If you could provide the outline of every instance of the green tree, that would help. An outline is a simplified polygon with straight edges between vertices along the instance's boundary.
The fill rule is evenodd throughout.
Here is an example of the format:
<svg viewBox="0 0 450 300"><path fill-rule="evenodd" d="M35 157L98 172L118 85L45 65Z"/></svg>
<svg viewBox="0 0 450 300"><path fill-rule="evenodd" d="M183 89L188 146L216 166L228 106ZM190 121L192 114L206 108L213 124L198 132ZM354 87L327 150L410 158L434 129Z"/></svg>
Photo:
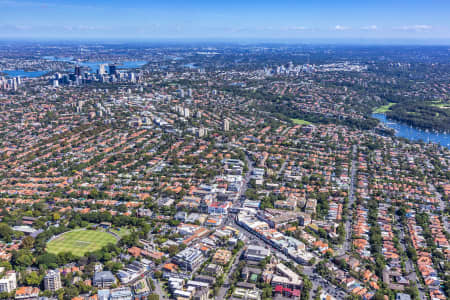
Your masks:
<svg viewBox="0 0 450 300"><path fill-rule="evenodd" d="M34 238L30 236L26 236L22 241L22 242L21 246L26 249L32 249L34 245L35 240L34 239Z"/></svg>
<svg viewBox="0 0 450 300"><path fill-rule="evenodd" d="M53 221L57 221L60 220L61 216L60 218L60 214L55 212L52 216Z"/></svg>
<svg viewBox="0 0 450 300"><path fill-rule="evenodd" d="M0 238L4 240L6 242L11 242L11 237L13 234L14 233L10 226L4 223L0 223Z"/></svg>
<svg viewBox="0 0 450 300"><path fill-rule="evenodd" d="M27 285L35 286L39 286L40 282L41 282L41 278L40 277L37 273L33 271L33 272L28 273L25 278L25 281Z"/></svg>
<svg viewBox="0 0 450 300"><path fill-rule="evenodd" d="M51 253L44 253L44 254L37 257L37 264L40 265L44 266L46 268L56 268L57 266L57 260L58 260L57 256Z"/></svg>

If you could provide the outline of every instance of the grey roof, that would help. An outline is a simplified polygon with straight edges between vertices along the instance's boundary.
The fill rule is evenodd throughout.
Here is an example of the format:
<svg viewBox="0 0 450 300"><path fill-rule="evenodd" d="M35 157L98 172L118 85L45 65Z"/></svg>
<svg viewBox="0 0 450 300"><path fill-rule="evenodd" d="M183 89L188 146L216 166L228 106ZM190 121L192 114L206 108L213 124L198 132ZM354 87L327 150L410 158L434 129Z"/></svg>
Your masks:
<svg viewBox="0 0 450 300"><path fill-rule="evenodd" d="M114 281L115 279L114 275L109 271L103 271L99 272L96 272L94 275L94 281Z"/></svg>

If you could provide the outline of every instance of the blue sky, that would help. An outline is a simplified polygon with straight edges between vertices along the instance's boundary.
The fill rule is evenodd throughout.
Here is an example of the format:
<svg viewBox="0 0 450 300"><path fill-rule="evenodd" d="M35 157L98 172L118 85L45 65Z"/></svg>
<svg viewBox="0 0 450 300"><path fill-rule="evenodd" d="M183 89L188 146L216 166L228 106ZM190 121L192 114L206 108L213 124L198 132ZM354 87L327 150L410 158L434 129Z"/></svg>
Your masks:
<svg viewBox="0 0 450 300"><path fill-rule="evenodd" d="M0 0L0 38L75 39L94 39L98 38L109 39L278 39L294 40L316 39L450 39L450 0L445 0L295 0L248 1L244 0L210 1L191 0L177 1L167 1L83 0L74 1L62 0Z"/></svg>

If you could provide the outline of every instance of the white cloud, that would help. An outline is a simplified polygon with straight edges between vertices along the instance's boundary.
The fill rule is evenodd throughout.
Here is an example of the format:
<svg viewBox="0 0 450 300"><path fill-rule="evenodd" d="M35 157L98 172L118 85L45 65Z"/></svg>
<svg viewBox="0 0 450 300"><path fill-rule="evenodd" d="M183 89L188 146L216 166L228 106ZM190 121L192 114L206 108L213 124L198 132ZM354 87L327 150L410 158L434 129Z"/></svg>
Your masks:
<svg viewBox="0 0 450 300"><path fill-rule="evenodd" d="M434 28L430 25L404 25L406 26L396 27L392 28L395 30L408 31L421 32L425 31L429 31Z"/></svg>
<svg viewBox="0 0 450 300"><path fill-rule="evenodd" d="M375 25L371 25L369 26L365 26L361 28L362 30L369 31L377 31L378 29L379 28Z"/></svg>
<svg viewBox="0 0 450 300"><path fill-rule="evenodd" d="M336 31L346 31L351 29L352 28L340 25L336 25L333 29Z"/></svg>

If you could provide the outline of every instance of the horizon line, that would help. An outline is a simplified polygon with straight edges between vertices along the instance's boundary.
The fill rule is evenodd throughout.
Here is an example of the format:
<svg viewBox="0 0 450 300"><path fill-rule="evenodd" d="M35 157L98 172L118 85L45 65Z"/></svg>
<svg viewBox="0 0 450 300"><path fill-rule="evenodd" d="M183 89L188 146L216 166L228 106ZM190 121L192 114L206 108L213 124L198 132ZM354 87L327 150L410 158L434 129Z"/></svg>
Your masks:
<svg viewBox="0 0 450 300"><path fill-rule="evenodd" d="M271 43L280 44L305 45L312 45L316 44L321 45L329 44L350 45L383 46L381 45L392 46L450 46L450 38L258 38L250 37L246 38L216 37L211 38L195 37L158 37L153 38L147 37L143 38L113 37L72 37L68 38L58 37L0 37L0 43L5 42L19 42L24 43L49 42L73 43L78 42L99 43L103 42L112 43L141 43L145 42L160 43L217 43L224 43L247 44L247 45Z"/></svg>

